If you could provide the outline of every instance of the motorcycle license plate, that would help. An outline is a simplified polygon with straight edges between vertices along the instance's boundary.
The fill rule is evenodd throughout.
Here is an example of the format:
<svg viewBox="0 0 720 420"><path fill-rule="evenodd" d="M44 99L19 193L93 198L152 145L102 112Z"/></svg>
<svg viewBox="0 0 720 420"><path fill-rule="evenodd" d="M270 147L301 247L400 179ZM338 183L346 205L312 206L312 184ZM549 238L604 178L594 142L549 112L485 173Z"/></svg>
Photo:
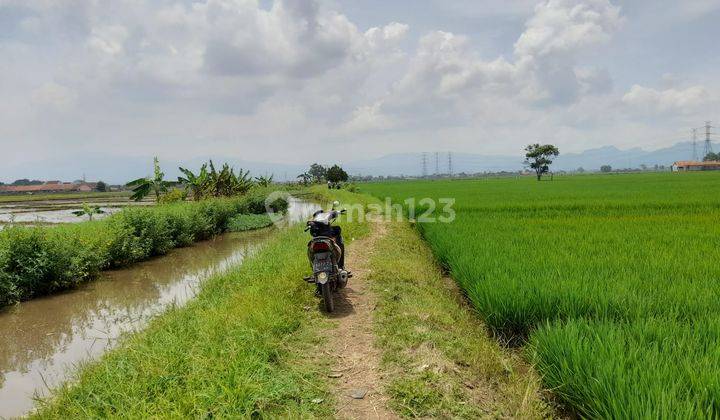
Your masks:
<svg viewBox="0 0 720 420"><path fill-rule="evenodd" d="M333 268L332 260L330 259L317 259L319 260L315 260L313 266L314 272L331 272Z"/></svg>

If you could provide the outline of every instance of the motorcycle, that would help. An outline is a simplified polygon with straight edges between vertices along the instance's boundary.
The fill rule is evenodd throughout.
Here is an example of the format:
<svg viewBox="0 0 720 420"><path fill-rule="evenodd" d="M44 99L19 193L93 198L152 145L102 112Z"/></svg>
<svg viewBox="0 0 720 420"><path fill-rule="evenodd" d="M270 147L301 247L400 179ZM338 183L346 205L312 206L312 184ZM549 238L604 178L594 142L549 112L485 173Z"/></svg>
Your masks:
<svg viewBox="0 0 720 420"><path fill-rule="evenodd" d="M309 231L312 237L307 246L307 254L313 271L312 275L304 278L305 282L316 284L316 293L321 296L327 312L334 312L333 292L346 286L348 279L353 276L344 269L344 244L342 239L340 227L332 225L339 215L346 213L346 210L335 210L339 203L335 201L330 211L319 210L314 213L311 220L307 222L305 231Z"/></svg>

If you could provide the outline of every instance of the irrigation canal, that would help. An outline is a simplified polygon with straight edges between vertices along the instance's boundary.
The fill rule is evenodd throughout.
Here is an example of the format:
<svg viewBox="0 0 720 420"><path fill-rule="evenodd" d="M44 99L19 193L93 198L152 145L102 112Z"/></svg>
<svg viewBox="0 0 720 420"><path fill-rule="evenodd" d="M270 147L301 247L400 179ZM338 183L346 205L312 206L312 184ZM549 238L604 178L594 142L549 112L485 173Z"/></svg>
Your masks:
<svg viewBox="0 0 720 420"><path fill-rule="evenodd" d="M170 305L182 305L195 296L203 280L214 274L236 265L266 241L276 227L249 232L224 234L208 241L200 242L190 247L173 250L165 256L135 264L127 268L103 272L97 280L70 291L25 302L0 310L0 418L21 416L33 409L34 398L45 396L50 389L62 383L79 363L96 358L112 347L122 334L142 329L152 317L160 313ZM291 198L287 219L291 221L306 220L319 205Z"/></svg>

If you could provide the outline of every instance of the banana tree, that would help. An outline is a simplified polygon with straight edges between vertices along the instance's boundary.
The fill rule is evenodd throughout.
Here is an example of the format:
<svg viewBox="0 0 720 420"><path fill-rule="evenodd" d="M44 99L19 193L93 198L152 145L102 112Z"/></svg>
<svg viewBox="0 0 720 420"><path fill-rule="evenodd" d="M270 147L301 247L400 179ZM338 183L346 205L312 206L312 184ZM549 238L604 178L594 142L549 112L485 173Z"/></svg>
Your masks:
<svg viewBox="0 0 720 420"><path fill-rule="evenodd" d="M181 167L178 169L186 176L182 177L178 177L178 182L182 183L191 193L194 201L200 201L207 192L208 186L210 180L208 171L207 170L207 164L203 164L198 174L196 175L189 170Z"/></svg>
<svg viewBox="0 0 720 420"><path fill-rule="evenodd" d="M271 185L273 181L273 175L268 176L270 177L263 176L257 177L255 179L258 185L262 187L267 187Z"/></svg>
<svg viewBox="0 0 720 420"><path fill-rule="evenodd" d="M249 170L245 171L241 168L236 178L236 188L237 194L244 194L248 192L255 184L251 176ZM269 181L272 182L272 176Z"/></svg>
<svg viewBox="0 0 720 420"><path fill-rule="evenodd" d="M93 215L98 214L104 214L105 212L98 206L91 206L83 202L82 209L71 212L75 215L79 217L88 216L90 222L93 220Z"/></svg>
<svg viewBox="0 0 720 420"><path fill-rule="evenodd" d="M220 197L224 196L226 197L243 194L250 190L254 184L253 180L249 175L249 171L240 170L236 176L233 168L226 163L223 166L220 171L217 171L211 159L208 165L210 169L208 175L209 178L208 189L213 196Z"/></svg>
<svg viewBox="0 0 720 420"><path fill-rule="evenodd" d="M164 174L160 168L158 158L154 157L154 174L153 178L139 178L126 184L127 187L132 187L133 194L129 198L136 201L140 201L152 192L154 192L157 201L159 201L161 193L167 192L169 184L170 183L164 180Z"/></svg>
<svg viewBox="0 0 720 420"><path fill-rule="evenodd" d="M305 186L309 185L312 179L312 175L308 174L310 173L305 172L297 176L297 178L301 184Z"/></svg>

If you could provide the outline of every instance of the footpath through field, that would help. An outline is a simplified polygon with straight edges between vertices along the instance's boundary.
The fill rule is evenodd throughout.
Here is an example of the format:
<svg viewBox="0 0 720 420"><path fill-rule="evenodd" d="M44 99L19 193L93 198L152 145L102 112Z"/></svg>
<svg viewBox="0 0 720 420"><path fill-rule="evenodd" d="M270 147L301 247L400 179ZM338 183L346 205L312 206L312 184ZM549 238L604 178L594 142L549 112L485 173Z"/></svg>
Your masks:
<svg viewBox="0 0 720 420"><path fill-rule="evenodd" d="M329 317L338 320L337 327L328 331L328 353L338 361L328 376L335 383L331 385L337 404L336 415L342 418L376 418L383 419L395 417L387 406L388 397L384 394L382 373L380 369L381 353L375 345L375 337L372 330L373 312L377 304L377 299L369 284L370 267L369 262L370 255L375 252L378 240L386 235L387 230L384 223L374 222L369 236L353 243L346 258L346 266L354 273L347 286L336 295L335 310Z"/></svg>
<svg viewBox="0 0 720 420"><path fill-rule="evenodd" d="M347 266L355 275L336 298L336 312L328 317L337 320L337 326L326 333L327 352L336 362L328 374L329 387L334 394L336 418L379 419L402 417L476 418L481 417L542 418L553 417L551 409L543 401L538 377L517 355L500 347L467 304L453 280L443 274L428 247L408 222L384 222L378 216L370 221L371 233L348 247Z"/></svg>

